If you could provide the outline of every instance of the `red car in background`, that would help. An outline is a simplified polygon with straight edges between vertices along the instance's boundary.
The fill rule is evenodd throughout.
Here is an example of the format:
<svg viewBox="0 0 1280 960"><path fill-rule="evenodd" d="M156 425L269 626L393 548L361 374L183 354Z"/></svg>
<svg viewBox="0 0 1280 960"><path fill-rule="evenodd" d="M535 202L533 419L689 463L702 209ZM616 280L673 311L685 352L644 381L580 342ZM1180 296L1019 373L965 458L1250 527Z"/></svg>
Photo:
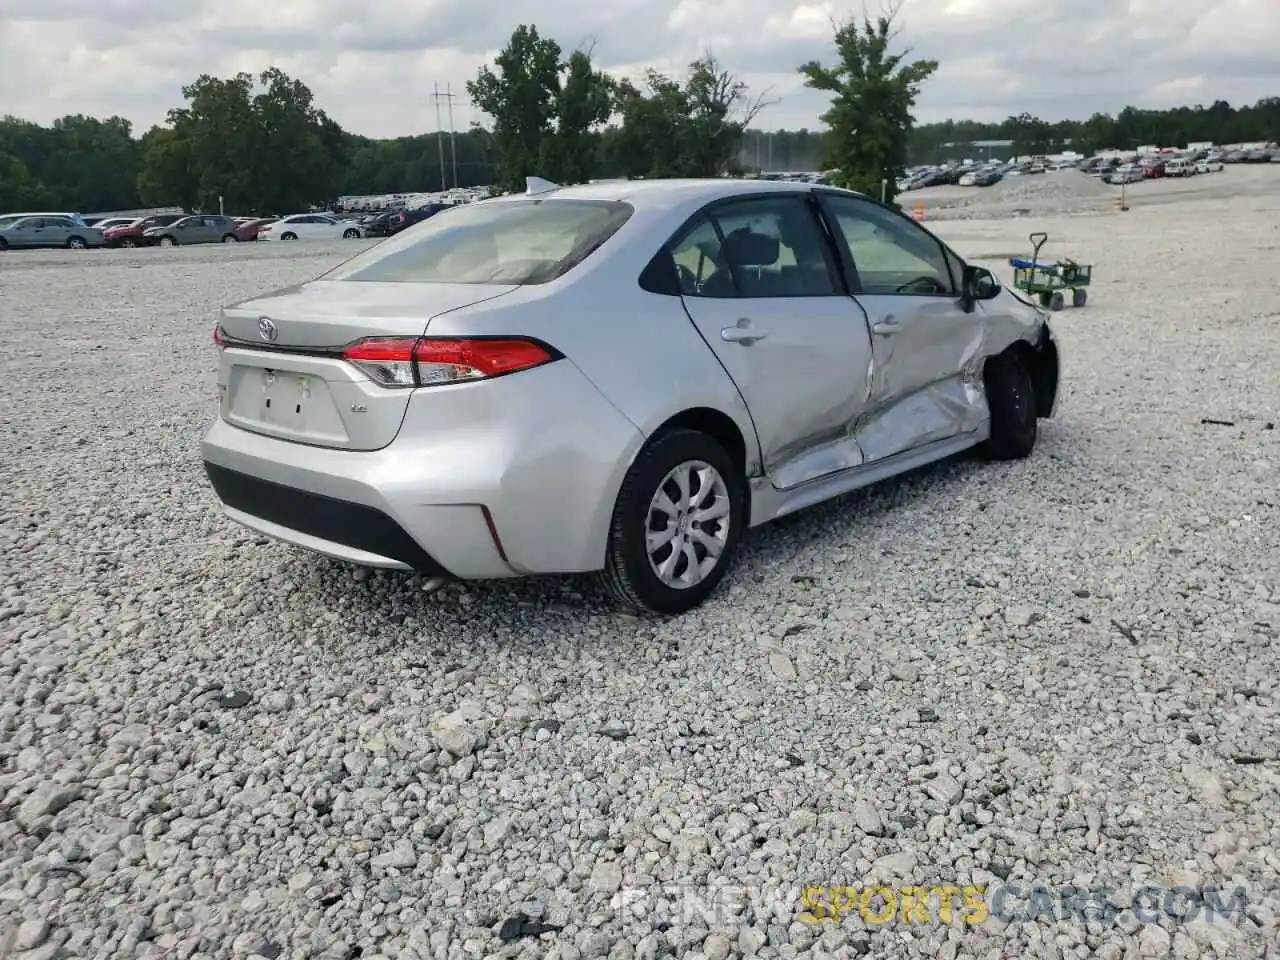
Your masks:
<svg viewBox="0 0 1280 960"><path fill-rule="evenodd" d="M185 217L185 214L163 214L140 218L126 225L107 230L103 235L105 247L137 247L154 245L156 241L154 237L144 236L144 231L152 227L168 226Z"/></svg>
<svg viewBox="0 0 1280 960"><path fill-rule="evenodd" d="M237 225L234 232L239 241L256 241L261 229L270 224L276 222L276 217L253 219Z"/></svg>

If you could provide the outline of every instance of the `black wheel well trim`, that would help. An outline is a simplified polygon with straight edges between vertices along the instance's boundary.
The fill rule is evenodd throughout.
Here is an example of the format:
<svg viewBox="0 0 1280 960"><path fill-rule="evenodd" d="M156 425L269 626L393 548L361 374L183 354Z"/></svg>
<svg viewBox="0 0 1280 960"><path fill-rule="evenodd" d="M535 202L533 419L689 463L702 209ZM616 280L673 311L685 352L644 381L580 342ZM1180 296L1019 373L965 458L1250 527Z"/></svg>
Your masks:
<svg viewBox="0 0 1280 960"><path fill-rule="evenodd" d="M673 430L684 429L702 433L710 437L720 445L740 471L744 501L744 514L750 518L750 479L747 468L747 442L738 424L727 413L711 407L692 407L670 416L651 432L636 455L636 460L643 451L658 438Z"/></svg>

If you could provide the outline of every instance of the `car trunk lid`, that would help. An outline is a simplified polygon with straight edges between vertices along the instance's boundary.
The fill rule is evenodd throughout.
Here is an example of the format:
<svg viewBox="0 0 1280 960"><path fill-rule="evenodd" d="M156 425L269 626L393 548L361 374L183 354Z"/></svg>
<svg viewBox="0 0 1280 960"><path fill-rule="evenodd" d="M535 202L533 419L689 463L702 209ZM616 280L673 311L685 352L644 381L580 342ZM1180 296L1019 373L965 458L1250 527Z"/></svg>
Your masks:
<svg viewBox="0 0 1280 960"><path fill-rule="evenodd" d="M505 285L376 283L316 281L225 308L219 328L225 343L219 373L222 419L242 429L310 445L370 451L389 445L399 431L413 389L382 387L342 357L343 348L360 339L422 336L431 318L509 293L519 287Z"/></svg>

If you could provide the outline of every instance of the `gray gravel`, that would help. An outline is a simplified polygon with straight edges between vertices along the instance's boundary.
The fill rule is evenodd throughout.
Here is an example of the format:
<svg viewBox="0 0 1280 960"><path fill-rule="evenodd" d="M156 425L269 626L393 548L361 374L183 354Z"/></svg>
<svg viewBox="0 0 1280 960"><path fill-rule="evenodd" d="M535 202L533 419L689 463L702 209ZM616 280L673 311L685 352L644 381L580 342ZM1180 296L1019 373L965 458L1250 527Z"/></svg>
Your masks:
<svg viewBox="0 0 1280 960"><path fill-rule="evenodd" d="M199 467L197 441L216 404L210 331L216 305L311 276L354 250L349 245L7 255L0 259L0 485L0 956L202 958L723 957L1246 958L1280 955L1280 765L1277 761L1277 638L1280 634L1280 318L1275 303L1277 197L1206 204L1166 205L1107 218L943 224L962 252L995 262L1024 248L1027 229L1049 228L1052 251L1100 264L1091 305L1056 320L1068 359L1068 396L1032 460L1008 465L953 462L814 510L758 534L724 589L699 612L660 625L613 613L585 582L551 580L426 590L414 577L357 572L267 541L220 519ZM1035 909L1003 923L799 923L803 885L861 886L875 882L1013 889L1076 887L1106 893L1089 923ZM1172 885L1240 907L1228 918L1151 916L1134 895Z"/></svg>
<svg viewBox="0 0 1280 960"><path fill-rule="evenodd" d="M1067 215L1106 215L1112 213L1115 201L1121 197L1121 189L1075 170L1064 170L1035 175L1016 175L987 188L948 186L928 188L903 194L900 200L909 210L919 203L925 204L927 220L980 220L1053 217ZM1159 178L1127 185L1124 191L1124 202L1136 206L1181 203L1191 200L1228 200L1243 195L1269 195L1280 190L1280 165L1232 165L1219 172L1184 178Z"/></svg>

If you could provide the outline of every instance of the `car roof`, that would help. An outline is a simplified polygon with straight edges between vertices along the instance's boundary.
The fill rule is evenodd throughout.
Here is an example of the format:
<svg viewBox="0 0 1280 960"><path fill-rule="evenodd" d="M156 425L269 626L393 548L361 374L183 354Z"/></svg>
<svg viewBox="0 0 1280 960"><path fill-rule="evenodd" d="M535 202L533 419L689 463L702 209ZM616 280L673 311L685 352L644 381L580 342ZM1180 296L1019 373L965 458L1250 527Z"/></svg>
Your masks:
<svg viewBox="0 0 1280 960"><path fill-rule="evenodd" d="M699 179L626 180L562 187L532 196L562 199L607 200L627 202L638 209L660 209L706 203L739 195L757 195L766 193L795 194L810 192L816 185L802 182L755 180L728 178L705 178ZM529 194L511 194L498 200L527 198Z"/></svg>

